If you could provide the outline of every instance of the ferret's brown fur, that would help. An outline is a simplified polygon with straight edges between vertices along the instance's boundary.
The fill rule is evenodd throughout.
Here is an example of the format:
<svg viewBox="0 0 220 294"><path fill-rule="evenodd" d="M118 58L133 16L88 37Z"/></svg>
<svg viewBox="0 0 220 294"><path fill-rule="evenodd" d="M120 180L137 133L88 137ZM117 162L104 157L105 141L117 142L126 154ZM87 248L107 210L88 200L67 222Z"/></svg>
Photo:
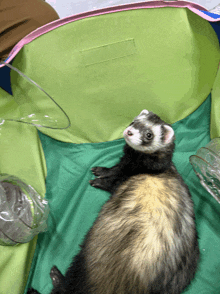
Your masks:
<svg viewBox="0 0 220 294"><path fill-rule="evenodd" d="M92 286L92 293L101 294L124 293L152 293L150 288L146 291L146 285L150 285L155 282L160 283L158 279L158 273L162 272L167 278L167 282L170 278L169 271L166 273L165 265L171 265L177 269L178 264L176 260L180 260L183 254L190 254L195 241L195 228L194 219L189 217L194 215L191 199L188 196L188 191L177 176L176 168L172 167L169 170L159 175L147 175L143 174L134 176L121 185L111 199L104 206L97 220L91 230L87 240L86 253L86 266L88 269L88 276ZM181 236L181 240L177 237Z"/></svg>
<svg viewBox="0 0 220 294"><path fill-rule="evenodd" d="M56 267L52 267L51 274L54 286L52 294L64 293L69 294L180 294L189 285L195 274L199 258L199 250L192 199L188 188L177 171L172 161L174 146L174 132L171 126L162 121L159 117L151 112L144 109L124 131L125 144L124 153L118 164L110 168L102 167L96 167L91 170L97 178L90 181L91 186L111 192L111 197L102 208L96 221L83 242L81 250L63 277Z"/></svg>

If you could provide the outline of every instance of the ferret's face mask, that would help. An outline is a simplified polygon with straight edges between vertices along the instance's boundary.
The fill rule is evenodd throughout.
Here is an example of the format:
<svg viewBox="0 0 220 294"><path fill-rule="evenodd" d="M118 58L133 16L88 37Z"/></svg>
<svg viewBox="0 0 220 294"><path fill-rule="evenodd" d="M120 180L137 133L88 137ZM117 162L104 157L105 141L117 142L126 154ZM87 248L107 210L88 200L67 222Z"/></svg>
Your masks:
<svg viewBox="0 0 220 294"><path fill-rule="evenodd" d="M157 151L162 148L163 148L172 141L174 136L174 132L172 128L164 122L155 114L147 110L143 110L138 116L134 118L133 122L124 130L123 135L126 142L130 147L138 151L150 153Z"/></svg>

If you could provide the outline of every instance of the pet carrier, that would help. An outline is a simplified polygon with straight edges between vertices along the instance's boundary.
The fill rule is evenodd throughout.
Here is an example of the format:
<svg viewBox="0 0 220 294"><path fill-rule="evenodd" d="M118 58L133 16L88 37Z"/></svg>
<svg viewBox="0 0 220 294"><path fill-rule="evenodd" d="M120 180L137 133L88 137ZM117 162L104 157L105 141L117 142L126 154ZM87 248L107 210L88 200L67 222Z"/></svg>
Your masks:
<svg viewBox="0 0 220 294"><path fill-rule="evenodd" d="M7 93L4 89L0 89L1 103L0 145L1 149L0 164L1 174L13 175L34 188L36 192L48 201L50 209L47 231L35 236L30 242L9 246L0 246L0 294L18 294L26 292L29 287L33 287L43 294L51 293L52 285L49 273L52 266L56 265L64 274L73 257L80 249L79 245L96 218L101 207L109 197L109 193L91 187L88 182L92 177L91 166L112 166L120 159L123 146L122 131L142 109L151 110L173 126L176 136L176 145L173 161L189 188L195 205L196 223L198 231L201 260L195 278L185 292L189 294L206 293L220 294L220 205L202 186L189 161L189 157L196 154L197 150L209 143L210 139L220 136L220 91L219 54L220 16L209 12L199 5L184 1L150 1L141 3L129 4L88 12L54 21L34 31L21 40L14 48L5 62L1 64L0 71L5 89L10 78L11 94Z"/></svg>

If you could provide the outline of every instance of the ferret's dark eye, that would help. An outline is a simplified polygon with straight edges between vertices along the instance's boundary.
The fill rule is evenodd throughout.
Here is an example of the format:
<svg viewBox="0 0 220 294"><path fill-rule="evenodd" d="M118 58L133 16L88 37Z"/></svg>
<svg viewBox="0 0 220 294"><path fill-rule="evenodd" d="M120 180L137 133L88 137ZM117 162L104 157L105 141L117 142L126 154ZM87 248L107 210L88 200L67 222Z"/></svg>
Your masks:
<svg viewBox="0 0 220 294"><path fill-rule="evenodd" d="M153 134L151 132L147 132L146 135L146 139L149 140L153 139Z"/></svg>

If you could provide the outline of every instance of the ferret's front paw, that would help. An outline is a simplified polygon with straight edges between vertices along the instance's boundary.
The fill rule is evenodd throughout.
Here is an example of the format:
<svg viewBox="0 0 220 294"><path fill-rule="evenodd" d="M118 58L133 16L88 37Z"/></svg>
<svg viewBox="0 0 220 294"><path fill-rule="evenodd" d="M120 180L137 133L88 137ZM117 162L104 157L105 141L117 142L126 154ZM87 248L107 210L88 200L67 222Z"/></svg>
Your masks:
<svg viewBox="0 0 220 294"><path fill-rule="evenodd" d="M93 187L101 189L102 189L106 187L103 185L103 180L99 178L95 178L97 179L91 180L89 182L92 187Z"/></svg>
<svg viewBox="0 0 220 294"><path fill-rule="evenodd" d="M94 175L98 178L105 177L106 172L107 168L103 167L93 167L91 170Z"/></svg>

